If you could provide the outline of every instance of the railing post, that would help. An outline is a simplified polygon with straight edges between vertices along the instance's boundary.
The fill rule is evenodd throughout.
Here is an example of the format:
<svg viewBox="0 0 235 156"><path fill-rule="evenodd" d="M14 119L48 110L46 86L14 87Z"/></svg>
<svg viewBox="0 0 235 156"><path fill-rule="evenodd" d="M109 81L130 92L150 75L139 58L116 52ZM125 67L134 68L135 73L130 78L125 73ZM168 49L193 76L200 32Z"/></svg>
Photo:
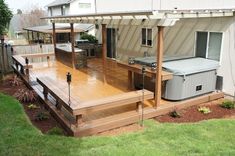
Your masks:
<svg viewBox="0 0 235 156"><path fill-rule="evenodd" d="M62 105L59 99L56 99L56 107L59 111L60 110L62 109Z"/></svg>
<svg viewBox="0 0 235 156"><path fill-rule="evenodd" d="M44 87L43 90L43 92L45 100L48 100L48 89Z"/></svg>

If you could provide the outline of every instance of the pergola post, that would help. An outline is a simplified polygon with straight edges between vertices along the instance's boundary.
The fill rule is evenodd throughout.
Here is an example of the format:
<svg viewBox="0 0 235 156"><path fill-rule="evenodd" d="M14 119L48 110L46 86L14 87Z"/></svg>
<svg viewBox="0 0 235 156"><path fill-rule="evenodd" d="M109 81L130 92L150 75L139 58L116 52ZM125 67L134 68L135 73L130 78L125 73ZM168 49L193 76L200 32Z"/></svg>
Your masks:
<svg viewBox="0 0 235 156"><path fill-rule="evenodd" d="M163 39L164 27L162 26L158 26L158 31L157 48L156 60L157 64L156 76L155 89L155 107L159 106L159 105L161 101L161 93L162 77L162 67L163 55L164 37Z"/></svg>
<svg viewBox="0 0 235 156"><path fill-rule="evenodd" d="M106 69L106 63L107 49L107 33L106 24L102 24L102 53L103 67L105 71Z"/></svg>
<svg viewBox="0 0 235 156"><path fill-rule="evenodd" d="M40 35L39 37L39 32L37 32L37 41L39 44L39 39Z"/></svg>
<svg viewBox="0 0 235 156"><path fill-rule="evenodd" d="M74 69L75 65L75 55L74 42L75 44L74 38L75 34L74 36L74 24L72 23L70 23L71 31L71 36L70 34L71 39L71 43L72 57L72 66Z"/></svg>
<svg viewBox="0 0 235 156"><path fill-rule="evenodd" d="M32 42L34 42L34 33L35 32L31 31L32 38Z"/></svg>
<svg viewBox="0 0 235 156"><path fill-rule="evenodd" d="M54 47L54 53L56 50L56 36L55 23L52 23L52 30L53 28L52 35L52 39Z"/></svg>
<svg viewBox="0 0 235 156"><path fill-rule="evenodd" d="M27 34L28 42L30 42L29 30L27 30Z"/></svg>

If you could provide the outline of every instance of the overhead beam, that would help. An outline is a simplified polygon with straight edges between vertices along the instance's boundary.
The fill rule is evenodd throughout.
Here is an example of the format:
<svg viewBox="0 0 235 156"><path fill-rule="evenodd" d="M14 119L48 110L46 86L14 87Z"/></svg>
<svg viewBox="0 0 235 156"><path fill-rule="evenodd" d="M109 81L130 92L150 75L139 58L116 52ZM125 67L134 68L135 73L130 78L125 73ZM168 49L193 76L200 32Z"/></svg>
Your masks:
<svg viewBox="0 0 235 156"><path fill-rule="evenodd" d="M161 93L162 77L162 68L163 54L164 38L163 39L164 27L162 26L158 26L158 30L157 47L157 52L156 56L157 68L156 74L155 91L155 105L156 109L160 104L161 100Z"/></svg>

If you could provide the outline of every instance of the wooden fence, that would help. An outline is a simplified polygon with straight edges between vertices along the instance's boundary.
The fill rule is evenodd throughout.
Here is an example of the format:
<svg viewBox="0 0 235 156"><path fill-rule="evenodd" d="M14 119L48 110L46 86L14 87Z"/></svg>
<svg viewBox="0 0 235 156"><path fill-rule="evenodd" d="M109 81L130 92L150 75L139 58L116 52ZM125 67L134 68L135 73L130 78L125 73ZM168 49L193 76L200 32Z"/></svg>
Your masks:
<svg viewBox="0 0 235 156"><path fill-rule="evenodd" d="M13 46L7 45L6 44L2 45L0 43L0 70L1 74L4 73L8 73L12 71L11 64L12 66L12 62L13 63L11 55L27 54L44 53L50 53L54 51L54 48L52 44L40 44L22 45L17 45ZM46 58L32 58L31 57L30 62L39 62L46 61Z"/></svg>

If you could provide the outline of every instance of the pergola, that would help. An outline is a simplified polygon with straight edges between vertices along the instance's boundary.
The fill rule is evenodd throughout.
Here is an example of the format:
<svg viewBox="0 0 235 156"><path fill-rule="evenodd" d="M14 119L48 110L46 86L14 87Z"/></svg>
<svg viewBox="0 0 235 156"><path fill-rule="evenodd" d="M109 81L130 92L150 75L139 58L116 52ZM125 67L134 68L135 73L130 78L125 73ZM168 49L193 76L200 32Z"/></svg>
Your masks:
<svg viewBox="0 0 235 156"><path fill-rule="evenodd" d="M48 17L42 19L47 19L51 21L53 28L53 36L54 46L56 49L55 36L55 23L70 23L71 32L72 54L72 58L73 66L75 61L74 42L74 26L73 28L74 23L89 23L97 25L102 25L102 56L104 69L106 66L107 42L107 37L106 39L107 34L106 29L107 25L112 26L139 25L146 26L146 25L158 28L157 41L156 59L157 65L156 73L155 94L155 107L157 107L160 103L161 98L162 70L163 53L164 39L164 28L167 27L174 26L176 22L182 18L188 18L211 17L216 17L233 16L233 10L207 10L185 11L179 11L176 10L172 11L153 11L131 12L127 12L95 14L77 15L62 16Z"/></svg>

